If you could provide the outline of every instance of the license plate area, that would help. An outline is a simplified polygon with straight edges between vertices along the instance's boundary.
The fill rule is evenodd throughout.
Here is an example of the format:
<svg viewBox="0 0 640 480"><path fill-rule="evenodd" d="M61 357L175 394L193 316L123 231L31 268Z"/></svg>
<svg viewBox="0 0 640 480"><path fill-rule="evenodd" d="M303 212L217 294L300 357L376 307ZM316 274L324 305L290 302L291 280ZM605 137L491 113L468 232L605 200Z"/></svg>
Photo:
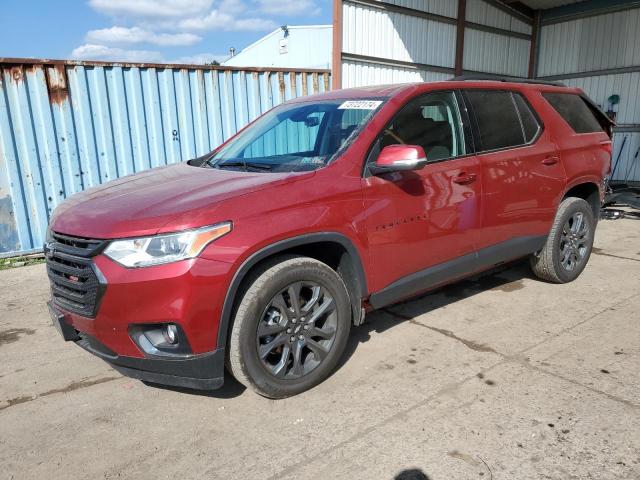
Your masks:
<svg viewBox="0 0 640 480"><path fill-rule="evenodd" d="M58 310L49 303L48 306L49 310L49 314L53 325L56 329L61 335L65 341L74 341L79 339L78 333L72 326L68 324L63 313Z"/></svg>

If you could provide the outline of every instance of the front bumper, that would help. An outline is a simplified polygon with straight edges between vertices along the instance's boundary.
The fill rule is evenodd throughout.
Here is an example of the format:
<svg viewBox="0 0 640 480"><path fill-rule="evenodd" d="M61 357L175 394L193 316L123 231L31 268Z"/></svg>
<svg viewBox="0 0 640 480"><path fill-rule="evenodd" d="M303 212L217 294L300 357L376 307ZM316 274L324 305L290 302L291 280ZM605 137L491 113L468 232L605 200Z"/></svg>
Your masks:
<svg viewBox="0 0 640 480"><path fill-rule="evenodd" d="M106 361L123 375L153 383L195 389L211 390L222 386L224 374L224 345L218 345L217 339L221 310L231 273L232 264L201 258L138 269L125 269L103 255L97 255L91 259L104 278L105 290L93 319L70 311L52 301L52 318L65 340L74 342L84 349ZM144 351L131 336L136 325L177 324L186 339L187 351L179 354L157 355Z"/></svg>
<svg viewBox="0 0 640 480"><path fill-rule="evenodd" d="M125 376L148 382L171 386L202 390L212 390L222 387L224 382L224 349L220 348L210 352L191 355L179 358L138 358L119 355L111 350L95 338L85 333L79 332L69 325L63 317L59 320L65 340L75 342L78 346L104 360L116 370Z"/></svg>

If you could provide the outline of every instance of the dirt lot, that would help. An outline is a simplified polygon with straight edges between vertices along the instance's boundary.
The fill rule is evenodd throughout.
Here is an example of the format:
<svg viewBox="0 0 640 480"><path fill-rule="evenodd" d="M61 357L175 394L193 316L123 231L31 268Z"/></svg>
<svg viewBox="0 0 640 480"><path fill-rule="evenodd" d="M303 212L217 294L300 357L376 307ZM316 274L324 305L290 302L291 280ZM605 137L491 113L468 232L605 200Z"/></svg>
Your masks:
<svg viewBox="0 0 640 480"><path fill-rule="evenodd" d="M223 478L416 479L640 479L640 220L601 221L594 253L584 274L573 284L558 286L534 280L523 263L482 278L460 283L421 298L368 316L366 325L354 330L343 365L328 381L308 393L283 401L267 401L230 380L223 389L206 395L152 387L120 375L73 344L64 343L49 322L45 306L48 289L43 265L0 271L0 478ZM400 472L415 468L414 477Z"/></svg>

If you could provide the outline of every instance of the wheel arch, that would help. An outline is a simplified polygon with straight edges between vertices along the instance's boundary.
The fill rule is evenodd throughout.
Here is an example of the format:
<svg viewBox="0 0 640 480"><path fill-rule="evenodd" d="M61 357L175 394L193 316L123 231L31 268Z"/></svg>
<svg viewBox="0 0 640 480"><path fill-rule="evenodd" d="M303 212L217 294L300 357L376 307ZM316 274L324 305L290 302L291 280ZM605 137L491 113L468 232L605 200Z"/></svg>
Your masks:
<svg viewBox="0 0 640 480"><path fill-rule="evenodd" d="M568 197L573 197L582 198L590 204L596 221L598 220L601 204L601 192L599 184L592 180L585 180L573 184L569 187L561 199L563 200Z"/></svg>
<svg viewBox="0 0 640 480"><path fill-rule="evenodd" d="M288 238L269 245L255 252L244 261L236 271L225 296L217 334L217 348L226 348L227 339L238 294L244 281L252 271L265 261L278 255L287 254L297 254L311 257L326 263L341 276L347 287L352 307L353 322L357 325L362 322L361 301L368 292L363 264L357 249L351 240L345 235L335 232L320 232Z"/></svg>

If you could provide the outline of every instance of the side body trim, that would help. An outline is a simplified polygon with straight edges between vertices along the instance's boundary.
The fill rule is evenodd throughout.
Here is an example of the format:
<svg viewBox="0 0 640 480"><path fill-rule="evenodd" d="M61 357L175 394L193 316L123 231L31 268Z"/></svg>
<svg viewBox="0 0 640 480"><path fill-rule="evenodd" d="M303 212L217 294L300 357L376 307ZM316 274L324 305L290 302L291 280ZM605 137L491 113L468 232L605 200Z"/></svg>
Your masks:
<svg viewBox="0 0 640 480"><path fill-rule="evenodd" d="M296 247L321 242L330 242L339 243L351 256L355 275L360 287L361 297L365 297L368 292L365 273L359 253L349 238L342 234L335 232L318 232L285 239L267 246L251 255L237 270L229 287L226 294L218 329L217 348L224 348L226 345L228 329L230 323L233 306L236 295L241 283L250 269L262 260L280 252ZM358 315L361 311L361 298L351 298L353 310L357 307Z"/></svg>
<svg viewBox="0 0 640 480"><path fill-rule="evenodd" d="M544 246L547 236L528 236L526 237L519 237L484 248L480 250L411 274L396 281L378 292L374 293L370 296L369 302L373 308L378 309L414 295L434 288L492 267L510 260L516 259L534 252L540 249Z"/></svg>

